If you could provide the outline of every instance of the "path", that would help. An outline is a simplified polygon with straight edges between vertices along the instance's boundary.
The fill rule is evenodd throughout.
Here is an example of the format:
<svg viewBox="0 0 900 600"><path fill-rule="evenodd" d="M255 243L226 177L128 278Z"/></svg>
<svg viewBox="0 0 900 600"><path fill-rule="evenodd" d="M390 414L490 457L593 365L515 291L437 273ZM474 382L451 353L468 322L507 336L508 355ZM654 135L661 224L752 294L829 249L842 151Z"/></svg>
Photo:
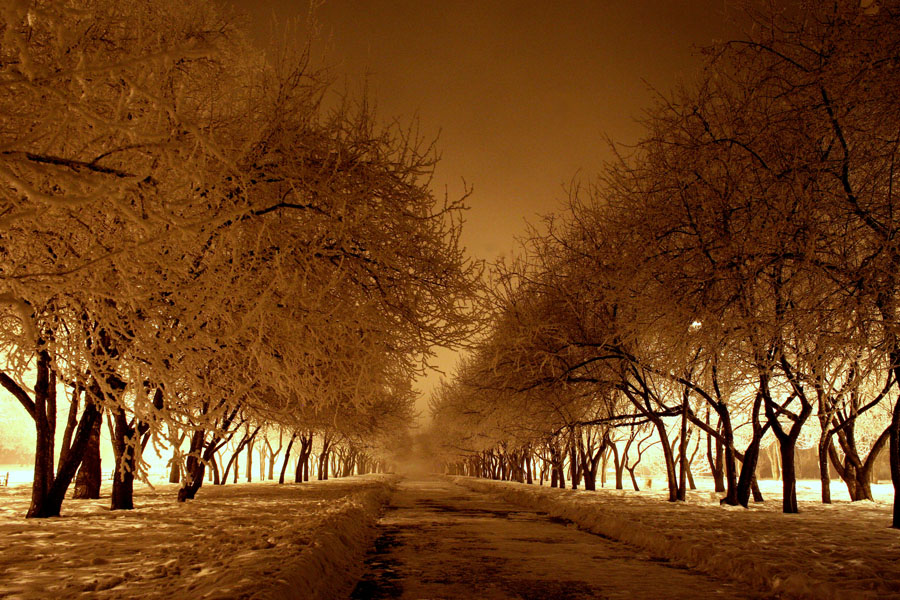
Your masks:
<svg viewBox="0 0 900 600"><path fill-rule="evenodd" d="M753 594L730 582L717 580L706 575L651 559L646 553L626 545L579 530L559 520L478 494L444 480L402 481L379 525L379 536L366 561L367 571L351 597L358 600L393 598L416 599L479 599L566 600L603 598L610 599L761 599L769 596Z"/></svg>

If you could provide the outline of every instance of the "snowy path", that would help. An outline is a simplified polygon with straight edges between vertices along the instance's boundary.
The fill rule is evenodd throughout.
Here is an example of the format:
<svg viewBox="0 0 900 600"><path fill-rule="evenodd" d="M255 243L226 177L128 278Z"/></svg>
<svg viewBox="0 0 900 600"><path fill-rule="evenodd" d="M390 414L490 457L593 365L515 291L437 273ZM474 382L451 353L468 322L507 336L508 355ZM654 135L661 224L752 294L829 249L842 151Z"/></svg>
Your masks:
<svg viewBox="0 0 900 600"><path fill-rule="evenodd" d="M766 598L731 583L716 580L706 575L651 560L647 554L629 546L569 527L559 520L478 494L444 480L405 481L400 484L379 526L375 549L366 557L368 570L352 595L353 599L403 598L562 599L600 598L623 599Z"/></svg>

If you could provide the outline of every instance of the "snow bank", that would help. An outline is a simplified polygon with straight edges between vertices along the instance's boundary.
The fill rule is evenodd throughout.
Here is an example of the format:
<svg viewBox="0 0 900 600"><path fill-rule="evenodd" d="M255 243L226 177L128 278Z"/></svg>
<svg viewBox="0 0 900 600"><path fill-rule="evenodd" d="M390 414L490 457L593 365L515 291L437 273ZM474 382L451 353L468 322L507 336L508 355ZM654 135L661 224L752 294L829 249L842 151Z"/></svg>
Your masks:
<svg viewBox="0 0 900 600"><path fill-rule="evenodd" d="M377 486L342 500L339 505L328 509L317 530L312 543L293 560L282 564L280 573L270 587L249 597L268 600L295 599L299 598L322 599L347 597L362 574L364 565L363 560L375 537L376 523L390 495L388 486ZM251 588L259 583L254 583L254 574L249 569L244 571L244 580L249 579Z"/></svg>
<svg viewBox="0 0 900 600"><path fill-rule="evenodd" d="M135 490L136 510L109 512L108 486L101 500L66 500L61 519L24 520L30 494L29 486L0 487L0 595L30 600L49 597L70 598L87 593L91 598L256 598L272 600L286 598L322 599L346 597L359 577L364 555L374 536L376 520L396 478L391 476L372 475L293 485L278 485L271 482L203 487L193 502L179 504L174 501L176 486L167 485Z"/></svg>
<svg viewBox="0 0 900 600"><path fill-rule="evenodd" d="M900 531L889 529L891 508L888 502L838 502L829 506L802 501L799 515L781 514L780 498L768 497L766 502L748 509L718 506L718 496L706 492L693 494L687 503L668 503L658 495L618 490L601 490L594 492L563 490L515 483L456 477L455 482L475 491L486 492L507 501L571 521L583 529L645 549L656 558L666 559L704 571L712 575L743 582L762 592L774 593L783 598L810 598L832 600L900 597Z"/></svg>

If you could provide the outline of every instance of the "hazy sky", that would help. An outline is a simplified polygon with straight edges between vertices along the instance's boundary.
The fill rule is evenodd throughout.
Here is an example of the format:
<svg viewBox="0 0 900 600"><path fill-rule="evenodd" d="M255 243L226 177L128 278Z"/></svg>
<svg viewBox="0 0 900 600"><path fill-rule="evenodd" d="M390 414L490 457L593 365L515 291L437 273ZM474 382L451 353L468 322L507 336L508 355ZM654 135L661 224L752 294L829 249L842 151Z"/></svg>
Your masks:
<svg viewBox="0 0 900 600"><path fill-rule="evenodd" d="M491 259L514 248L514 237L523 233L523 219L555 209L563 195L562 186L578 172L593 174L609 156L604 135L621 142L634 141L640 130L633 121L649 103L648 84L667 91L680 75L689 75L699 62L692 46L729 36L727 12L733 12L726 0L604 0L590 1L472 0L438 1L422 0L324 0L316 12L329 63L353 85L366 81L383 117L408 121L418 114L425 135L438 136L442 157L435 183L457 195L462 192L462 179L474 186L464 241L474 255ZM231 0L250 17L258 36L265 36L273 17L279 21L308 14L309 2L300 0Z"/></svg>
<svg viewBox="0 0 900 600"><path fill-rule="evenodd" d="M474 187L462 240L474 256L492 260L515 252L515 238L525 233L525 220L556 209L564 197L563 186L578 173L590 178L610 156L606 136L620 143L634 143L641 131L635 121L650 102L652 86L664 92L699 67L696 46L733 36L737 28L730 24L735 11L728 0L599 0L595 1L509 0L325 0L316 10L321 39L335 73L357 87L365 81L382 117L407 122L417 115L425 136L438 136L442 158L435 177L436 190L458 196L463 192L463 180ZM272 23L308 15L310 2L293 0L223 0L246 13L259 40L269 37ZM452 368L453 360L444 352L443 367Z"/></svg>

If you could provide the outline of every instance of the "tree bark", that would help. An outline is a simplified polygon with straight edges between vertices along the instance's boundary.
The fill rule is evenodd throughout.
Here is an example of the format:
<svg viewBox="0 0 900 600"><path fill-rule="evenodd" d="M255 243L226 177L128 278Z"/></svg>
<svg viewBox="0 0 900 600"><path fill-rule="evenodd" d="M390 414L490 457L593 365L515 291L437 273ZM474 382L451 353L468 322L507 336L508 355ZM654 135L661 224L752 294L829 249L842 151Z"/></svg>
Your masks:
<svg viewBox="0 0 900 600"><path fill-rule="evenodd" d="M6 376L0 377L4 386L23 402L35 422L37 436L36 443L34 480L32 488L32 499L26 518L42 518L59 516L64 497L81 463L95 420L101 418L95 401L87 398L71 447L67 450L55 476L53 470L53 454L55 439L56 377L51 368L50 355L45 351L40 351L38 357L34 402Z"/></svg>
<svg viewBox="0 0 900 600"><path fill-rule="evenodd" d="M716 493L726 492L724 473L723 452L724 452L723 443L718 438L714 438L709 432L706 432L707 448L707 458L712 476L714 480L714 489ZM706 421L709 426L710 423L710 410L707 408L706 417ZM716 428L721 429L721 418L720 425Z"/></svg>
<svg viewBox="0 0 900 600"><path fill-rule="evenodd" d="M284 484L285 476L286 472L289 462L291 449L297 434L293 432L286 448L283 465L280 473L279 480L279 484Z"/></svg>
<svg viewBox="0 0 900 600"><path fill-rule="evenodd" d="M255 436L248 441L246 448L246 479L248 483L252 481L252 469L253 463L252 459L253 455L253 448L255 441Z"/></svg>
<svg viewBox="0 0 900 600"><path fill-rule="evenodd" d="M111 510L130 510L134 508L133 497L134 476L137 469L138 452L143 450L149 436L149 424L141 421L136 416L129 420L124 410L120 407L115 410L115 427L110 432L116 457L116 465L114 473L111 500ZM161 388L157 388L154 393L152 404L153 408L158 411L163 409L163 393ZM125 383L115 376L110 376L108 380L110 388L120 392L126 388Z"/></svg>
<svg viewBox="0 0 900 600"><path fill-rule="evenodd" d="M37 362L37 377L34 390L35 394L34 406L35 408L34 419L36 435L36 444L31 505L26 516L32 517L58 516L58 511L54 511L50 506L49 496L54 480L53 464L55 437L55 377L51 376L49 354L45 351L40 351Z"/></svg>
<svg viewBox="0 0 900 600"><path fill-rule="evenodd" d="M616 488L614 489L620 490L624 489L623 480L624 460L620 460L619 452L615 442L610 440L607 445L611 450L613 454L615 473L615 482Z"/></svg>
<svg viewBox="0 0 900 600"><path fill-rule="evenodd" d="M86 403L72 446L67 453L65 462L61 465L44 504L44 512L32 515L34 517L59 516L62 503L67 490L73 479L86 449L88 438L96 420L100 420L100 412L93 401Z"/></svg>
<svg viewBox="0 0 900 600"><path fill-rule="evenodd" d="M294 479L295 483L300 483L304 482L304 471L308 469L308 461L311 450L311 440L301 435L300 439L301 445L301 449L298 455Z"/></svg>
<svg viewBox="0 0 900 600"><path fill-rule="evenodd" d="M114 410L115 418L115 424L110 423L110 431L116 462L114 470L110 510L130 510L134 508L133 502L134 460L134 446L136 431L128 421L124 409L118 408Z"/></svg>
<svg viewBox="0 0 900 600"><path fill-rule="evenodd" d="M689 397L690 392L688 387L685 387L683 392L680 430L679 441L679 473L677 495L677 500L682 501L686 501L687 450L689 438L689 434L687 424L687 417Z"/></svg>
<svg viewBox="0 0 900 600"><path fill-rule="evenodd" d="M779 440L779 447L781 455L782 465L783 495L783 513L795 514L799 512L796 491L795 447L797 441L790 436Z"/></svg>
<svg viewBox="0 0 900 600"><path fill-rule="evenodd" d="M755 477L755 473L758 461L760 439L753 439L744 454L744 459L741 466L740 475L737 486L737 499L740 505L746 508L749 506L749 501L751 493L751 487L752 481Z"/></svg>
<svg viewBox="0 0 900 600"><path fill-rule="evenodd" d="M218 434L214 433L212 439L207 443L205 439L206 431L199 429L192 434L190 448L186 463L186 478L178 492L178 502L194 499L197 492L202 486L206 463L213 459L221 441ZM237 407L231 414L225 418L222 427L223 431L227 429L237 412Z"/></svg>
<svg viewBox="0 0 900 600"><path fill-rule="evenodd" d="M894 491L894 495L892 511L892 528L900 529L900 401L896 401L894 405L890 427L889 442L889 459L891 478ZM893 366L895 370L895 380L900 381L897 377L900 377L900 349L892 352Z"/></svg>
<svg viewBox="0 0 900 600"><path fill-rule="evenodd" d="M72 394L72 398L69 409L66 425L63 436L58 459L58 468L64 463L66 454L71 445L72 436L77 423L77 417L79 406L80 388L76 385Z"/></svg>
<svg viewBox="0 0 900 600"><path fill-rule="evenodd" d="M659 435L665 461L668 487L668 501L674 502L679 500L678 493L678 486L673 454L668 438L664 423L658 416L651 420L656 427Z"/></svg>
<svg viewBox="0 0 900 600"><path fill-rule="evenodd" d="M579 462L577 456L577 452L574 443L570 442L569 449L569 461L571 481L571 487L573 490L578 488L581 480L581 470L579 467Z"/></svg>
<svg viewBox="0 0 900 600"><path fill-rule="evenodd" d="M102 416L94 420L81 464L76 476L73 494L74 499L99 499L102 480L102 470L100 444L100 439L102 420Z"/></svg>
<svg viewBox="0 0 900 600"><path fill-rule="evenodd" d="M820 475L822 504L831 504L830 480L829 465L829 449L831 445L830 435L819 439L817 451L818 463Z"/></svg>
<svg viewBox="0 0 900 600"><path fill-rule="evenodd" d="M527 447L524 452L524 463L526 478L526 484L530 485L534 483L534 477L532 468L533 464L532 451L530 447Z"/></svg>
<svg viewBox="0 0 900 600"><path fill-rule="evenodd" d="M181 475L181 468L180 461L176 460L176 455L174 450L173 452L173 456L171 460L171 466L169 478L169 483L180 483ZM186 435L183 431L179 436L176 449L180 449Z"/></svg>
<svg viewBox="0 0 900 600"><path fill-rule="evenodd" d="M757 490L752 489L755 484L756 470L758 462L760 443L770 425L769 421L764 425L759 422L759 411L762 405L763 399L762 393L757 392L752 408L751 419L753 430L753 436L750 443L745 451L736 490L737 501L742 507L748 508L751 492L755 496Z"/></svg>

